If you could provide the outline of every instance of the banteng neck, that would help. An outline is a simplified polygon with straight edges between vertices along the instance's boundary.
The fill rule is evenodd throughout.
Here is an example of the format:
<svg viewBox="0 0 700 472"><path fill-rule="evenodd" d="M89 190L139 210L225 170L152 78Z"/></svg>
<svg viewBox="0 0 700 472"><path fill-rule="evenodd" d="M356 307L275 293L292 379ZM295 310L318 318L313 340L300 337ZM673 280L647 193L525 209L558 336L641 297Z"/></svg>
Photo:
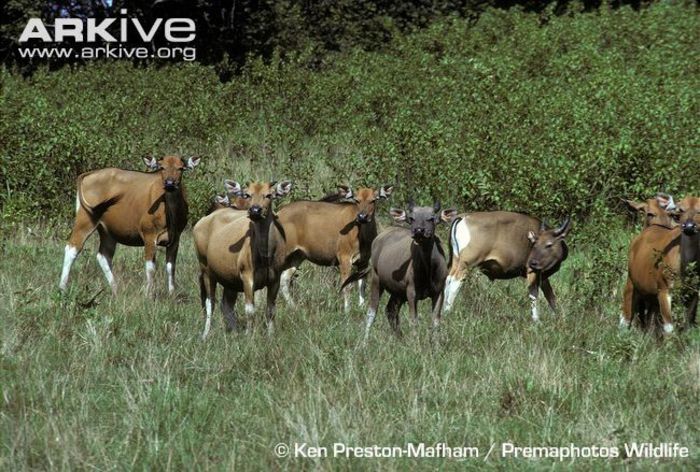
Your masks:
<svg viewBox="0 0 700 472"><path fill-rule="evenodd" d="M166 225L168 233L168 246L174 243L175 239L175 235L179 233L184 227L187 221L187 205L182 188L183 187L170 191L164 191L164 205L165 209Z"/></svg>

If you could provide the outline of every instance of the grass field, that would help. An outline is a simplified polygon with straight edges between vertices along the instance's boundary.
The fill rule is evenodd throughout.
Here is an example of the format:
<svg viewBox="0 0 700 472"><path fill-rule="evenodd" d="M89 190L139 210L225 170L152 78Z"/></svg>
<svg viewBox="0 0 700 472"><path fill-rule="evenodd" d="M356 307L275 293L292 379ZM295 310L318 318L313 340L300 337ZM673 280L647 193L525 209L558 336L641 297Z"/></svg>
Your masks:
<svg viewBox="0 0 700 472"><path fill-rule="evenodd" d="M590 293L580 291L595 275L586 248L573 244L571 255L552 282L561 304L563 316L553 317L541 299L542 322L532 324L523 281L491 283L482 275L472 275L458 298L458 304L437 333L429 333L428 304L422 305L420 332L395 340L381 311L366 347L360 345L365 310L356 306L348 317L337 294L337 271L305 265L293 289L300 306L292 311L280 299L275 336L266 336L260 304L255 334L225 334L218 306L212 333L206 343L200 340L203 323L196 282L197 269L189 230L182 236L176 300L165 296L163 274L159 273L157 300L147 300L140 292L144 275L140 249L118 247L114 263L121 294L112 298L94 258L96 241L92 239L74 267L68 294L60 295L57 287L66 229L35 228L4 236L0 260L0 325L2 332L0 434L0 469L63 469L272 470L298 468L393 470L433 468L549 469L553 468L642 469L661 464L671 470L700 467L698 401L700 397L700 332L676 334L661 342L636 330L621 332L617 329L625 250L611 250L610 258L620 277ZM453 459L404 459L277 458L272 448L279 443L333 447L333 443L392 446L421 442L478 447L480 457L461 461ZM620 446L627 442L676 442L691 449L689 459L531 460L500 458L500 444L509 440L520 446ZM628 228L615 234L610 247L623 248L635 230ZM487 460L483 459L492 444L497 445ZM408 327L405 307L400 320Z"/></svg>

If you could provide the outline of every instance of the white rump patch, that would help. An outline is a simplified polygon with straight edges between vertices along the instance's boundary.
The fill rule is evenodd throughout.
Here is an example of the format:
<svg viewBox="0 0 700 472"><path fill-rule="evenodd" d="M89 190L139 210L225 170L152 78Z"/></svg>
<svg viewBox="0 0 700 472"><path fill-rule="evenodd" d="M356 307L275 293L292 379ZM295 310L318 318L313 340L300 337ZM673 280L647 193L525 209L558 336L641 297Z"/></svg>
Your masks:
<svg viewBox="0 0 700 472"><path fill-rule="evenodd" d="M453 257L458 257L460 251L466 247L470 243L471 237L470 231L464 218L456 220L452 227L451 234L451 244L453 253Z"/></svg>

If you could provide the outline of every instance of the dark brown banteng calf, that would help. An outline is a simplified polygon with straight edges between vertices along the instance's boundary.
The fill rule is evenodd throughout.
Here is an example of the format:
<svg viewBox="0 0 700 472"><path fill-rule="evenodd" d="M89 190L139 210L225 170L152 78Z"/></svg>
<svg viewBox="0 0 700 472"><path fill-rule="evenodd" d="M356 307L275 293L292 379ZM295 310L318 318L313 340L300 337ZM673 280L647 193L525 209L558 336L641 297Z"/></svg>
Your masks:
<svg viewBox="0 0 700 472"><path fill-rule="evenodd" d="M276 301L281 272L288 267L286 263L285 229L272 210L272 201L289 193L293 184L289 182L273 183L252 183L238 191L239 196L248 201L248 211L220 209L198 221L192 230L200 268L200 291L206 315L205 327L202 337L206 338L210 329L217 284L223 285L223 293L221 306L228 330L237 326L234 308L238 293L244 292L248 332L252 327L254 308L254 291L267 287L267 316L268 330L272 333Z"/></svg>
<svg viewBox="0 0 700 472"><path fill-rule="evenodd" d="M338 186L338 193L326 197L321 201L295 201L279 209L278 217L283 226L288 229L286 237L291 267L282 274L281 283L282 294L290 305L294 305L289 290L290 281L298 266L305 260L321 266L339 266L341 282L348 278L354 265L357 272L364 271L369 261L372 242L378 233L375 218L376 205L380 201L388 198L393 190L393 186L383 186L378 189L368 188L360 188L354 191L348 186ZM347 285L344 289L344 309L346 313L350 309L349 289ZM362 283L364 279L358 279L360 304L364 304Z"/></svg>
<svg viewBox="0 0 700 472"><path fill-rule="evenodd" d="M465 213L456 216L452 222L450 232L450 269L445 288L445 313L450 311L463 280L471 268L476 267L491 280L525 277L527 282L533 320L538 321L537 297L541 288L552 310L556 312L556 299L548 278L558 271L563 261L567 258L568 252L565 239L570 229L570 219L566 218L559 228L549 229L539 219L523 214L511 212L496 211L492 212Z"/></svg>
<svg viewBox="0 0 700 472"><path fill-rule="evenodd" d="M200 158L189 158L186 162L175 156L167 156L158 161L154 158L143 158L151 172L147 173L110 168L84 173L77 178L76 214L75 223L65 250L62 274L59 286L62 291L66 288L72 264L82 249L87 238L97 229L100 239L97 260L113 292L116 293L116 284L112 271L112 261L117 243L132 246L143 246L146 276L146 294L152 293L156 246L166 246L166 267L169 294L174 292L174 275L180 235L187 223L188 209L182 177L183 172L194 168L199 162Z"/></svg>
<svg viewBox="0 0 700 472"><path fill-rule="evenodd" d="M678 270L678 230L673 230L677 225L668 212L676 208L671 196L659 193L656 197L643 202L624 200L628 208L641 214L644 219L644 230L631 242L628 259L628 275L623 295L623 307L620 319L620 328L628 328L636 316L644 329L650 326L649 321L655 322L657 315L661 313L665 333L673 332L670 291Z"/></svg>
<svg viewBox="0 0 700 472"><path fill-rule="evenodd" d="M399 313L402 305L408 301L411 324L415 330L417 322L417 301L431 298L433 326L437 326L440 320L443 301L443 290L448 270L444 252L435 233L435 227L440 221L440 203L435 203L434 207L416 207L410 202L407 210L391 209L391 216L398 222L407 222L411 228L392 227L382 231L372 243L371 256L371 269L372 275L370 283L371 290L365 330L365 340L374 321L382 293L386 290L390 295L386 310L390 324L397 335L401 334L399 323ZM443 213L447 219L456 214L456 210L445 210ZM353 276L344 283L352 281Z"/></svg>
<svg viewBox="0 0 700 472"><path fill-rule="evenodd" d="M688 196L681 200L675 210L675 215L680 223L681 235L680 247L681 267L681 276L683 280L683 302L686 308L686 322L688 327L695 326L698 306L700 277L700 197Z"/></svg>

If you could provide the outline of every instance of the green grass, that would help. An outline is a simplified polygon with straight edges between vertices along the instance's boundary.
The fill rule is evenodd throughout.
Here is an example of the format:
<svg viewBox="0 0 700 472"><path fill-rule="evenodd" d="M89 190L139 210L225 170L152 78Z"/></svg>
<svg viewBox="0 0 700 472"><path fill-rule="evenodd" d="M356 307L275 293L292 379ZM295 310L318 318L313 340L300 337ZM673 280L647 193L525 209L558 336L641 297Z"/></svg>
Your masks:
<svg viewBox="0 0 700 472"><path fill-rule="evenodd" d="M366 348L360 345L365 310L356 306L348 317L337 294L337 271L305 265L293 291L301 306L293 311L280 299L275 336L267 337L259 304L255 334L226 334L218 306L210 339L202 343L203 317L199 306L195 256L189 230L182 240L176 301L165 296L163 274L159 273L157 299L148 301L140 292L144 275L140 249L119 247L114 264L121 292L114 298L104 289L92 307L85 304L106 286L94 258L96 240L90 242L74 267L69 292L63 296L56 290L64 244L62 230L24 230L4 239L0 260L1 328L0 469L151 469L272 470L297 468L397 470L440 467L447 470L486 467L498 469L602 468L699 467L700 336L697 331L673 336L662 343L636 330L620 333L617 327L625 250L611 250L608 256L617 273L594 289L584 290L592 276L588 249L576 247L553 283L564 315L554 318L542 303L543 321L536 325L530 321L524 281L491 283L482 275L472 275L438 334L430 335L427 303L421 306L421 325L417 335L394 339L381 309ZM397 445L413 442L479 446L482 458L464 461L428 459L277 459L272 450L278 442L330 446L334 443ZM677 442L690 448L691 458L677 461L637 460L501 460L498 445L507 440L520 445L622 445L627 441ZM632 231L618 231L611 247L624 247ZM482 460L492 442L498 446L486 462ZM405 306L400 321L408 328ZM159 254L159 272L163 266L163 254Z"/></svg>

